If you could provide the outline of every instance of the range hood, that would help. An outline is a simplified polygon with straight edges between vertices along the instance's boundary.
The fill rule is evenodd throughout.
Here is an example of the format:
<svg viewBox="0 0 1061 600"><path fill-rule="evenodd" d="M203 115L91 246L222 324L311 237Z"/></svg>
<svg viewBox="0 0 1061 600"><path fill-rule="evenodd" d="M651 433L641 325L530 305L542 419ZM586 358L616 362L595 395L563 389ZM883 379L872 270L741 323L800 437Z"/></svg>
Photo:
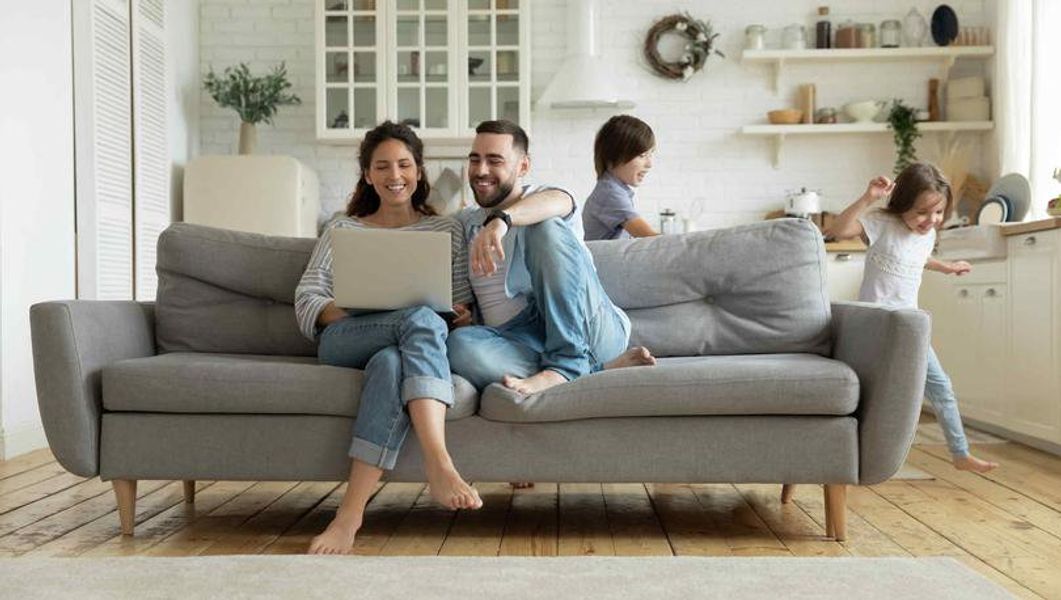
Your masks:
<svg viewBox="0 0 1061 600"><path fill-rule="evenodd" d="M598 9L596 0L567 0L568 12L567 56L559 71L554 76L537 102L537 108L569 109L604 108L632 108L636 105L620 93L614 70L596 53L596 24Z"/></svg>

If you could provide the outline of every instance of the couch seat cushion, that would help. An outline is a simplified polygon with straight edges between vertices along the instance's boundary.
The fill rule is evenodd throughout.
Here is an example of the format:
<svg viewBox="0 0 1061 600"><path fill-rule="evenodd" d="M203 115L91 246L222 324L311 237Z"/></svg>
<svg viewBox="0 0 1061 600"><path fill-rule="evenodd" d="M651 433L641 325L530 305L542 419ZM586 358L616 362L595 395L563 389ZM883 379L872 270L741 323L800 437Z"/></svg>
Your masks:
<svg viewBox="0 0 1061 600"><path fill-rule="evenodd" d="M300 414L356 417L364 371L318 364L315 357L218 354L200 353L172 353L149 357L120 361L104 369L102 375L103 407L110 411L180 413L283 414ZM460 377L454 376L455 404L447 413L448 421L474 415L477 407L477 395L473 386Z"/></svg>
<svg viewBox="0 0 1061 600"><path fill-rule="evenodd" d="M630 417L704 415L847 415L854 412L858 404L859 383L855 372L845 363L811 354L771 354L662 358L656 366L603 371L531 396L519 395L499 385L492 385L482 394L479 414L486 419L505 422L546 422L608 417Z"/></svg>

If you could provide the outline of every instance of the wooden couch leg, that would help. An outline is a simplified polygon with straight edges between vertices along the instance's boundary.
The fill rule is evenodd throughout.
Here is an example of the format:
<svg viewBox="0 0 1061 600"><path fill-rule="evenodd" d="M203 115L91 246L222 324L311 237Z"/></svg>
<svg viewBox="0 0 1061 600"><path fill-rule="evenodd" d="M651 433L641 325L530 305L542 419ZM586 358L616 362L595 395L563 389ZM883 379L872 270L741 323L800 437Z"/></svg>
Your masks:
<svg viewBox="0 0 1061 600"><path fill-rule="evenodd" d="M783 484L781 495L781 503L786 504L790 503L794 494L795 490L795 484Z"/></svg>
<svg viewBox="0 0 1061 600"><path fill-rule="evenodd" d="M183 480L183 491L184 501L187 503L194 503L195 499L196 483L194 480Z"/></svg>
<svg viewBox="0 0 1061 600"><path fill-rule="evenodd" d="M840 541L846 541L846 494L847 488L846 484L825 484L824 489L826 532L828 536Z"/></svg>
<svg viewBox="0 0 1061 600"><path fill-rule="evenodd" d="M132 536L134 532L135 518L135 511L137 480L113 480L112 485L115 492L118 508L121 530L122 535Z"/></svg>

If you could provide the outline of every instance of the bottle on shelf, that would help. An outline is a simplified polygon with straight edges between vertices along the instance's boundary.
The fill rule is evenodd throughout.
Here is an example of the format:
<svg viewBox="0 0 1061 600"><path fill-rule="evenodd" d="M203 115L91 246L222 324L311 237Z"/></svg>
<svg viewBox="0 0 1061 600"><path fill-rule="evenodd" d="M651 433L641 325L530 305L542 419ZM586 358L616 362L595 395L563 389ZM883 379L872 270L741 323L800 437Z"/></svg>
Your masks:
<svg viewBox="0 0 1061 600"><path fill-rule="evenodd" d="M827 49L832 47L831 36L831 22L828 17L829 13L829 6L822 6L818 8L818 20L815 27L816 35L816 48L821 49Z"/></svg>

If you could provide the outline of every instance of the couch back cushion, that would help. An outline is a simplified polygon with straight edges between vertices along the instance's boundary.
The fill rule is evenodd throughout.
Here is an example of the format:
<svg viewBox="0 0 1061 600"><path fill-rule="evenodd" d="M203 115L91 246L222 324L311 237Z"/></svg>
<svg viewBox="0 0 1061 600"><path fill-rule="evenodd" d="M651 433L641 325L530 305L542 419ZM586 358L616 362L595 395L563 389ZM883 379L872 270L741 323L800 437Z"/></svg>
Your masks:
<svg viewBox="0 0 1061 600"><path fill-rule="evenodd" d="M159 236L157 258L158 288L156 304L156 339L160 352L204 352L279 355L316 355L316 344L300 335L293 310L294 292L316 242L314 238L290 238L239 232L184 223L173 223Z"/></svg>
<svg viewBox="0 0 1061 600"><path fill-rule="evenodd" d="M825 252L821 234L809 220L781 219L731 228L699 232L683 235L588 243L602 282L612 301L626 310L632 321L632 344L647 345L657 356L676 356L803 352L827 355L831 352L830 307L825 270Z"/></svg>

